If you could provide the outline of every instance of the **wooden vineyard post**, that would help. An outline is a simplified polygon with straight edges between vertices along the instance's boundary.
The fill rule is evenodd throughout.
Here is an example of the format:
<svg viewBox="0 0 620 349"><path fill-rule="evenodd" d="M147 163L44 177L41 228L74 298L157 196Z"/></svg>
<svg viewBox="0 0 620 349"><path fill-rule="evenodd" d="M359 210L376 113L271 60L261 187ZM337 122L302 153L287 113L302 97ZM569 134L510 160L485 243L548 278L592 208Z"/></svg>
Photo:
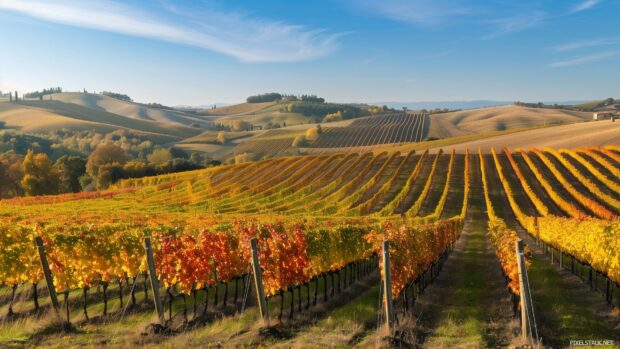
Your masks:
<svg viewBox="0 0 620 349"><path fill-rule="evenodd" d="M524 252L524 244L522 240L518 240L516 243L516 255L518 267L519 277L521 308L521 321L522 337L525 339L531 335L531 325L530 321L532 305L529 301L530 300L529 287L526 287L529 283L526 267Z"/></svg>
<svg viewBox="0 0 620 349"><path fill-rule="evenodd" d="M147 261L149 270L149 274L155 306L160 324L163 326L165 322L164 319L164 310L162 302L160 297L159 290L159 284L156 273L154 260L150 237L149 239L147 236L144 241L145 245L145 249L147 256Z"/></svg>
<svg viewBox="0 0 620 349"><path fill-rule="evenodd" d="M35 237L35 242L37 246L41 264L46 282L52 305L56 313L59 314L59 310L60 308L52 276L46 256L45 252L45 248L42 241L41 237Z"/></svg>
<svg viewBox="0 0 620 349"><path fill-rule="evenodd" d="M254 280L259 308L262 320L268 321L268 311L264 289L262 276L262 272L260 266L257 243L256 238L251 238L252 262L252 266L253 270Z"/></svg>
<svg viewBox="0 0 620 349"><path fill-rule="evenodd" d="M393 298L391 284L391 273L390 269L389 248L389 244L387 240L384 240L382 244L383 256L383 268L384 282L383 286L384 290L384 302L386 318L386 323L388 330L391 329L391 325L393 324L395 318L393 308Z"/></svg>

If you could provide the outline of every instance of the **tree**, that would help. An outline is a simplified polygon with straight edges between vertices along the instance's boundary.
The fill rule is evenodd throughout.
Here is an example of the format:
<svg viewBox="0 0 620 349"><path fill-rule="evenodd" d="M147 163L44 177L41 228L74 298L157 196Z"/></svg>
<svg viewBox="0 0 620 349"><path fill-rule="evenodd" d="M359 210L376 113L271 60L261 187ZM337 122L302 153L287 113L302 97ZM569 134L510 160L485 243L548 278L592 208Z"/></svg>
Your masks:
<svg viewBox="0 0 620 349"><path fill-rule="evenodd" d="M118 163L108 163L100 166L98 174L95 179L96 185L98 189L107 189L110 185L123 178L125 178L125 173L123 170L123 166Z"/></svg>
<svg viewBox="0 0 620 349"><path fill-rule="evenodd" d="M307 145L307 143L305 137L302 135L298 135L300 136L295 137L292 143L292 146L295 147L302 147Z"/></svg>
<svg viewBox="0 0 620 349"><path fill-rule="evenodd" d="M0 121L0 129L4 129L6 126L6 122L4 121Z"/></svg>
<svg viewBox="0 0 620 349"><path fill-rule="evenodd" d="M302 95L301 98L302 101L309 102L320 103L324 103L325 101L325 99L320 97L318 97L315 95Z"/></svg>
<svg viewBox="0 0 620 349"><path fill-rule="evenodd" d="M322 131L319 124L317 127L313 127L306 130L305 135L305 139L309 141L314 141L318 139Z"/></svg>
<svg viewBox="0 0 620 349"><path fill-rule="evenodd" d="M93 179L90 175L86 174L82 176L79 179L80 186L81 186L83 191L92 191L96 189L94 186Z"/></svg>
<svg viewBox="0 0 620 349"><path fill-rule="evenodd" d="M256 103L269 102L276 101L282 99L282 95L278 93L267 93L265 94L261 94L247 97L246 102L249 103Z"/></svg>
<svg viewBox="0 0 620 349"><path fill-rule="evenodd" d="M251 161L252 159L252 154L246 153L242 153L244 154L239 154L234 157L234 162L235 164L239 164L245 162Z"/></svg>
<svg viewBox="0 0 620 349"><path fill-rule="evenodd" d="M14 188L14 184L10 174L10 169L8 164L3 161L0 161L0 198L4 198L12 196L11 193Z"/></svg>
<svg viewBox="0 0 620 349"><path fill-rule="evenodd" d="M53 87L48 89L44 89L41 91L36 91L25 93L24 93L23 97L26 98L39 98L39 100L43 100L43 96L48 95L50 95L56 93L61 93L63 88L59 87Z"/></svg>
<svg viewBox="0 0 620 349"><path fill-rule="evenodd" d="M22 187L26 194L27 195L34 195L55 194L58 190L58 175L53 167L53 165L46 154L42 153L36 154L30 150L26 155L22 164L24 176L21 181Z"/></svg>
<svg viewBox="0 0 620 349"><path fill-rule="evenodd" d="M77 192L81 191L82 187L78 179L86 173L86 160L80 157L72 156L67 156L65 155L57 160L54 166L59 176L58 191L61 193Z"/></svg>
<svg viewBox="0 0 620 349"><path fill-rule="evenodd" d="M225 144L227 140L227 137L225 132L223 131L219 131L217 135L217 142L219 142L221 144Z"/></svg>
<svg viewBox="0 0 620 349"><path fill-rule="evenodd" d="M153 167L146 164L142 162L136 161L131 161L126 163L123 167L126 176L130 178L138 178L151 175L155 175L155 170Z"/></svg>
<svg viewBox="0 0 620 349"><path fill-rule="evenodd" d="M159 165L155 168L157 173L160 174L188 171L204 168L199 164L194 163L186 159L178 158L174 159L166 162Z"/></svg>
<svg viewBox="0 0 620 349"><path fill-rule="evenodd" d="M0 167L2 168L0 171L0 197L4 198L22 195L21 181L23 177L22 162L23 160L21 156L13 152L0 154Z"/></svg>
<svg viewBox="0 0 620 349"><path fill-rule="evenodd" d="M124 101L131 102L133 101L128 95L120 93L117 93L109 91L102 91L101 94L106 96Z"/></svg>
<svg viewBox="0 0 620 349"><path fill-rule="evenodd" d="M148 162L149 162L153 164L162 164L172 160L173 156L170 150L168 149L160 148L155 150L149 155L147 157Z"/></svg>
<svg viewBox="0 0 620 349"><path fill-rule="evenodd" d="M193 152L190 156L190 161L194 163L199 165L203 163L205 160L203 156L199 153L197 152Z"/></svg>
<svg viewBox="0 0 620 349"><path fill-rule="evenodd" d="M17 180L14 172L14 167L10 166L12 165L3 153L0 157L0 198L6 198L14 196L19 195L19 184L23 175L18 177ZM21 165L21 160L17 159L20 163Z"/></svg>
<svg viewBox="0 0 620 349"><path fill-rule="evenodd" d="M252 125L252 124L246 121L236 120L234 120L231 124L231 129L234 131L248 131L251 129Z"/></svg>
<svg viewBox="0 0 620 349"><path fill-rule="evenodd" d="M118 146L113 144L108 143L99 145L90 155L87 162L86 166L86 170L94 179L98 173L99 167L105 164L109 164L116 163L122 165L126 163L126 158L124 150Z"/></svg>

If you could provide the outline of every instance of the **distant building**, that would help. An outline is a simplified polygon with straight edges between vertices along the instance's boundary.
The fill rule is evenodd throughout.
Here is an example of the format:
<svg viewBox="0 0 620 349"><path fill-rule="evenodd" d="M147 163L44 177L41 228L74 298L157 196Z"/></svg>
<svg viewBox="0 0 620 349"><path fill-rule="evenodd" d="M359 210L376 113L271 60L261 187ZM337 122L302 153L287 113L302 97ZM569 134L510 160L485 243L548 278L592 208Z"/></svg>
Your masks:
<svg viewBox="0 0 620 349"><path fill-rule="evenodd" d="M593 114L593 120L597 121L598 120L616 119L620 117L620 105L611 105L613 106L608 106L595 111Z"/></svg>

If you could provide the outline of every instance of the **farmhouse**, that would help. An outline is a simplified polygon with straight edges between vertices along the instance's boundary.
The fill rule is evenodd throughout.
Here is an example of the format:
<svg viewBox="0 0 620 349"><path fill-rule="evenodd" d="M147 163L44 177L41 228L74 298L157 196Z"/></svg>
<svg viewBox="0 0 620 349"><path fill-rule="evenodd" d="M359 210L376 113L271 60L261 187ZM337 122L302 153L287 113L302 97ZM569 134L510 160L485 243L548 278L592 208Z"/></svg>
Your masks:
<svg viewBox="0 0 620 349"><path fill-rule="evenodd" d="M593 120L602 120L615 118L619 118L620 116L620 104L616 105L608 106L604 108L597 110L593 113Z"/></svg>

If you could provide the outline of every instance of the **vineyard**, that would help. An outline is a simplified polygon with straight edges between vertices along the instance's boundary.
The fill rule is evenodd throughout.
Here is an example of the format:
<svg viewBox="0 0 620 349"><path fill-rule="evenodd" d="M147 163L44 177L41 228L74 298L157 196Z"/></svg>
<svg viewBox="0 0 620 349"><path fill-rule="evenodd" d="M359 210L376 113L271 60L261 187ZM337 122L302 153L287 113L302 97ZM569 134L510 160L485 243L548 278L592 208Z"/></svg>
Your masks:
<svg viewBox="0 0 620 349"><path fill-rule="evenodd" d="M321 148L336 148L366 146L385 144L395 144L402 143L421 142L427 135L430 122L429 116L420 114L390 113L355 120L350 124L344 127L326 127L323 133L317 141L313 142L312 147Z"/></svg>
<svg viewBox="0 0 620 349"><path fill-rule="evenodd" d="M348 126L334 127L325 126L317 138L299 146L293 146L293 141L300 132L281 130L271 130L262 135L241 141L234 149L234 154L250 154L253 159L260 159L279 156L296 155L300 153L300 148L303 153L315 154L332 152L341 148L345 148L347 152L352 153L357 150L366 151L374 146L403 144L421 142L427 137L430 125L429 115L396 113L387 113L353 120Z"/></svg>
<svg viewBox="0 0 620 349"><path fill-rule="evenodd" d="M151 327L151 332L173 337L219 326L216 322L258 322L259 315L279 323L258 337L287 346L286 327L321 326L307 320L307 314L336 314L347 307L368 307L370 327L394 320L402 333L412 326L405 318L413 316L425 297L424 292L440 275L452 252L480 221L504 278L501 287L512 300L515 317L525 296L520 281L515 244L522 238L525 242L525 268L533 270L533 279L541 259L533 260L534 251L542 250L565 271L587 275L585 282L611 306L620 307L620 148L611 146L570 149L495 149L489 154L473 150L460 154L452 150L434 152L338 154L280 158L153 177L124 180L107 192L18 198L0 201L0 309L3 313L3 326L43 345L50 328L22 329L20 324L45 322L43 314L56 309L67 331L78 337L105 319L108 323L152 323L153 302L160 317L160 327ZM385 132L371 137L363 131L374 118L356 120L349 126L352 144L365 145L419 141L424 137L426 116L391 114L381 124ZM338 129L326 129L314 146L347 147L349 140L338 135ZM265 311L253 288L259 273L266 302ZM370 344L374 337L365 329L354 344ZM235 345L256 344L256 338L241 335ZM158 343L166 338L138 338L133 344ZM543 317L542 332L558 330ZM0 330L0 343L11 337ZM396 316L388 311L388 304L398 310ZM159 309L157 298L161 295L164 309ZM46 287L52 279L55 290Z"/></svg>
<svg viewBox="0 0 620 349"><path fill-rule="evenodd" d="M281 156L287 154L294 154L294 149L291 145L293 140L292 138L286 138L282 139L258 139L245 141L235 147L235 154L243 154L247 153L251 154L258 159L265 157Z"/></svg>

